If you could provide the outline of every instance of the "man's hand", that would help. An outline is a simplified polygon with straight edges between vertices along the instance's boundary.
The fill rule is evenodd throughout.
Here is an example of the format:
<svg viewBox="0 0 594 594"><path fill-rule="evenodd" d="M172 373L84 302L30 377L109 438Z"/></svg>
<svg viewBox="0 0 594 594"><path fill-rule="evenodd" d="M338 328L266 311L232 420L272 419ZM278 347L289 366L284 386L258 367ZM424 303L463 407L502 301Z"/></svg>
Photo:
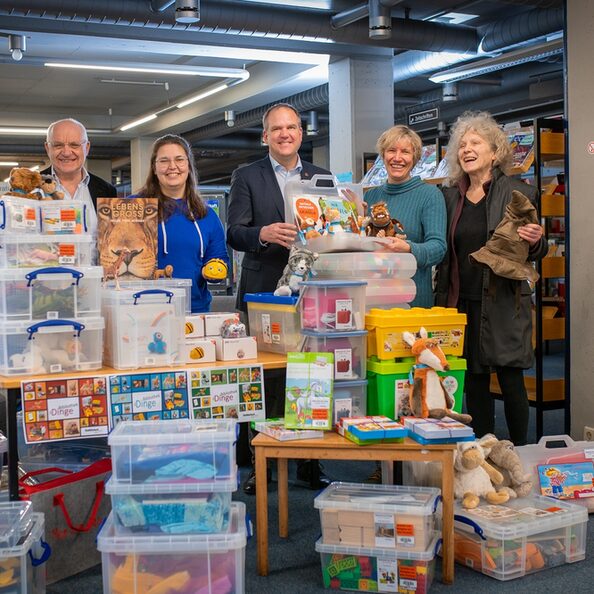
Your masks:
<svg viewBox="0 0 594 594"><path fill-rule="evenodd" d="M259 238L262 243L275 243L283 246L289 249L293 243L297 235L297 228L294 224L286 223L274 223L270 225L262 227L261 229Z"/></svg>

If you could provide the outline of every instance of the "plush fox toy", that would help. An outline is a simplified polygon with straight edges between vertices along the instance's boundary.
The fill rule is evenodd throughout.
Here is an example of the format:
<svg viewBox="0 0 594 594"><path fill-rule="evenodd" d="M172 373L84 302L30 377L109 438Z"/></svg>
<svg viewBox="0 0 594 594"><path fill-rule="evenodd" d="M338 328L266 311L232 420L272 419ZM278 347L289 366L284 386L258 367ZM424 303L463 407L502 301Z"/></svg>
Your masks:
<svg viewBox="0 0 594 594"><path fill-rule="evenodd" d="M469 424L472 420L470 415L457 413L452 410L454 403L452 396L448 393L436 371L449 371L449 364L437 340L428 338L426 329L421 327L418 338L410 332L403 332L403 339L411 348L412 353L416 359L409 376L410 391L408 401L402 402L401 411L402 416L413 416L423 418L435 418L440 419L447 416L462 423Z"/></svg>

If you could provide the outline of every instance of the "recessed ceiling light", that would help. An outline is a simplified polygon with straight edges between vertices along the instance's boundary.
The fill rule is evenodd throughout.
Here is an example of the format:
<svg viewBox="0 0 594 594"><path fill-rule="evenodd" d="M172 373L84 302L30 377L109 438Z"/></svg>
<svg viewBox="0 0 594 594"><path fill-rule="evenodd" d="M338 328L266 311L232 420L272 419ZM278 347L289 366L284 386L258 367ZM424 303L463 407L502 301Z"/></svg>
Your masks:
<svg viewBox="0 0 594 594"><path fill-rule="evenodd" d="M250 77L246 70L238 68L224 68L183 66L169 65L161 65L153 64L149 66L138 67L134 66L124 66L118 63L108 64L90 64L71 62L66 63L54 62L47 62L43 64L48 67L71 69L96 70L114 72L126 72L154 74L161 74L191 76L200 76L224 78L233 77L237 78Z"/></svg>
<svg viewBox="0 0 594 594"><path fill-rule="evenodd" d="M462 24L478 17L478 15L469 14L454 12L449 12L438 16L434 18L429 19L430 21L443 23L447 24L456 25Z"/></svg>
<svg viewBox="0 0 594 594"><path fill-rule="evenodd" d="M125 131L132 128L153 120L157 118L157 114L154 113L139 119L133 121L120 127L120 131Z"/></svg>

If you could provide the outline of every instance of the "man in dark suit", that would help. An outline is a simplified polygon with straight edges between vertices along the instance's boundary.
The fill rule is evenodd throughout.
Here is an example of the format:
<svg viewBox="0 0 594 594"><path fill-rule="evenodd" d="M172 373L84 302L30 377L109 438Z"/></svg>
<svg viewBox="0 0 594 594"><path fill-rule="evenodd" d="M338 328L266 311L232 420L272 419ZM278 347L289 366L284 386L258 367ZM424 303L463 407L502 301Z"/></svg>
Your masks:
<svg viewBox="0 0 594 594"><path fill-rule="evenodd" d="M75 119L63 119L53 123L48 127L45 148L50 160L51 166L40 173L44 175L52 175L58 183L58 190L64 192L65 199L80 200L86 203L90 208L90 225L93 232L96 226L96 201L98 197L117 197L117 192L114 186L101 178L90 173L84 167L86 159L90 149L90 144L85 127Z"/></svg>
<svg viewBox="0 0 594 594"><path fill-rule="evenodd" d="M330 172L301 160L298 153L303 137L300 113L290 104L280 103L269 108L263 116L263 139L269 148L269 156L252 164L235 170L232 174L228 212L227 242L233 249L244 253L237 295L237 309L245 313L248 309L243 300L244 294L250 292L273 292L288 261L289 249L297 235L297 228L294 224L285 222L285 185L289 180L310 178L315 174L329 174ZM284 395L286 376L284 369L275 373L271 370L264 374L267 417L284 416ZM298 465L297 478L313 488L321 487L318 466L307 461ZM243 488L247 494L255 494L255 476L253 470Z"/></svg>

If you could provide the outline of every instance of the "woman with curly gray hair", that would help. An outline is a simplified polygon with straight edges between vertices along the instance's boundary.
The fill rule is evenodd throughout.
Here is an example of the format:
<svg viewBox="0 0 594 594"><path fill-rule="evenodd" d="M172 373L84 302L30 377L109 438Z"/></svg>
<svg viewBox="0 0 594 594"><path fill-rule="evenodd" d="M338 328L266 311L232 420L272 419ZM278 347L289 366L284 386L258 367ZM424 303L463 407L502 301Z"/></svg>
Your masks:
<svg viewBox="0 0 594 594"><path fill-rule="evenodd" d="M483 112L466 112L459 117L452 127L446 156L449 174L444 191L447 213L447 253L438 270L435 304L457 308L468 315L464 351L467 362L465 385L466 407L473 420L476 436L494 432L494 401L490 393L490 372L496 372L503 396L505 416L511 439L516 445L526 444L529 415L529 406L522 372L533 365L531 297L531 288L526 280L516 280L498 275L493 270L474 265L468 256L483 247L503 218L516 189L536 205L537 189L509 176L512 153L507 136L490 114ZM528 255L529 260L539 260L548 252L541 225L530 223L517 228L518 236L529 244Z"/></svg>

